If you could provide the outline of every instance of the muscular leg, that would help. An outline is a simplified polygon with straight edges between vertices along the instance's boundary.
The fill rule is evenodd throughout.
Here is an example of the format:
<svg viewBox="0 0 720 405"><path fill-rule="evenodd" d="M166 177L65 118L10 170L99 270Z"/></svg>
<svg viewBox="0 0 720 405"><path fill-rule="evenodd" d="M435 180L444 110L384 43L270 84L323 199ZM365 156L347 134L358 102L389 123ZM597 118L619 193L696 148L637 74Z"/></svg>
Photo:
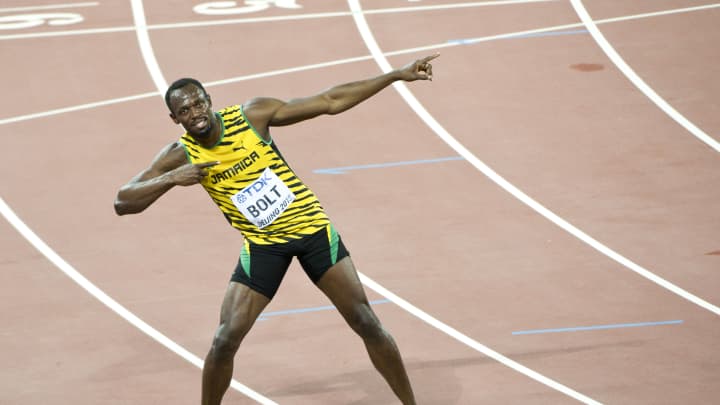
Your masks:
<svg viewBox="0 0 720 405"><path fill-rule="evenodd" d="M268 298L244 285L236 282L230 282L221 309L220 324L216 331L211 348L205 360L202 382L202 405L217 405L221 403L222 397L229 386L232 376L234 357L242 340L266 305L270 302Z"/></svg>
<svg viewBox="0 0 720 405"><path fill-rule="evenodd" d="M350 257L347 256L330 268L317 283L318 287L328 296L350 326L363 340L372 362L375 367L385 379L399 399L406 405L415 404L413 392L398 349L392 337L382 326L371 308Z"/></svg>

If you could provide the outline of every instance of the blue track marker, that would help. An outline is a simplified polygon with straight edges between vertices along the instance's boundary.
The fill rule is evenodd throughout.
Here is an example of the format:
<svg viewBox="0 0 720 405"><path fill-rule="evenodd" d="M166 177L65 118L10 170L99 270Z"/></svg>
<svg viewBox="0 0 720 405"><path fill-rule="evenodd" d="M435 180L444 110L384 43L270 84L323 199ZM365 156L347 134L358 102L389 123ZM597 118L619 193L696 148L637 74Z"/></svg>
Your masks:
<svg viewBox="0 0 720 405"><path fill-rule="evenodd" d="M590 32L585 29L578 30L554 31L523 34L510 35L502 38L498 38L498 40L530 38L559 36L588 34ZM470 45L481 42L486 42L486 39L470 38L465 39L457 39L449 40L446 42L450 44L465 45Z"/></svg>
<svg viewBox="0 0 720 405"><path fill-rule="evenodd" d="M324 306L304 308L278 311L263 313L259 316L258 321L267 320L267 318L275 316L288 315L331 310L335 310L335 307L331 305L329 306ZM389 303L390 301L386 299L381 299L379 300L369 301L369 304L374 305L380 304Z"/></svg>
<svg viewBox="0 0 720 405"><path fill-rule="evenodd" d="M450 157L431 159L404 161L384 163L361 165L319 169L314 170L314 173L323 174L345 174L346 171L382 168L412 165L437 163L451 161L463 160L463 158L459 156L453 156L455 157Z"/></svg>
<svg viewBox="0 0 720 405"><path fill-rule="evenodd" d="M512 335L522 335L533 334L552 333L567 332L586 331L595 330L612 329L636 327L670 325L679 324L683 323L683 320L672 320L670 321L649 322L635 323L615 324L591 326L575 327L551 329L545 329L529 330L512 332Z"/></svg>

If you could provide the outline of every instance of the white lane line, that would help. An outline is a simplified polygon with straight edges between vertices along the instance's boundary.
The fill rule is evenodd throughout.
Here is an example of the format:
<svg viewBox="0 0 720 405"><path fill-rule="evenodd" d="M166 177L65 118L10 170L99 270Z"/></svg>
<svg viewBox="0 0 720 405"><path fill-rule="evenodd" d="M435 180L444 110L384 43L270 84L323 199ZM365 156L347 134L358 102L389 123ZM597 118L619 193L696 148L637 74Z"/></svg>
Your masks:
<svg viewBox="0 0 720 405"><path fill-rule="evenodd" d="M686 118L655 92L623 59L606 39L588 13L581 0L571 0L571 4L581 20L596 42L609 58L616 66L638 89L664 112L689 132L716 151L720 153L720 143L711 137Z"/></svg>
<svg viewBox="0 0 720 405"><path fill-rule="evenodd" d="M558 0L499 0L495 1L471 2L465 3L419 6L393 8L373 9L363 10L364 15L373 14L380 14L404 12L429 11L453 9L473 7L498 6L509 5L548 2L554 2Z"/></svg>
<svg viewBox="0 0 720 405"><path fill-rule="evenodd" d="M668 290L703 308L720 316L720 308L698 297L660 277L628 259L606 246L571 224L533 199L503 178L469 151L437 122L407 88L404 84L395 82L394 87L427 125L452 148L493 181L534 210L566 231L600 252L638 274ZM375 49L371 48L371 52L383 71L390 71L392 67L375 43Z"/></svg>
<svg viewBox="0 0 720 405"><path fill-rule="evenodd" d="M131 5L135 29L141 53L146 66L158 92L163 95L168 86L167 82L163 76L153 50L149 37L148 29L143 7L142 0L131 0Z"/></svg>
<svg viewBox="0 0 720 405"><path fill-rule="evenodd" d="M599 242L543 206L503 178L475 156L440 125L407 88L404 83L397 82L393 85L407 103L426 124L443 140L470 163L501 187L540 214L563 229L605 255L640 275L678 295L720 316L720 308L713 305L650 272ZM378 45L364 17L358 0L348 0L359 30L366 44L382 71L387 72L393 69ZM516 370L582 401L586 400L592 400L551 380L547 381L538 379L535 375L527 374L523 369L516 367L516 363L476 342L471 341L478 345L477 349ZM446 325L438 322L432 325L442 330L449 334L457 331L441 329ZM378 291L382 295L396 302L395 298ZM407 306L407 310L415 314L415 307ZM418 312L416 316L426 316L425 312Z"/></svg>
<svg viewBox="0 0 720 405"><path fill-rule="evenodd" d="M598 251L645 278L699 306L720 316L720 308L694 295L649 271L606 246L571 224L530 197L498 174L469 151L437 122L407 88L403 83L395 82L394 87L422 120L442 139L453 149L484 174L508 192L537 212L566 231ZM368 38L368 46L382 70L387 71L392 70L391 66L375 42L371 32L366 27ZM361 14L357 13L355 18L359 21L365 21ZM352 5L358 0L348 0Z"/></svg>
<svg viewBox="0 0 720 405"><path fill-rule="evenodd" d="M585 27L583 23L572 23L542 28L527 30L509 33L466 39L463 44L446 42L444 43L419 47L402 49L397 51L385 52L384 56L393 56L405 54L429 51L456 46L460 46L502 39L508 39L519 36L536 34L554 31ZM700 11L716 8L720 8L720 3L714 3L700 6L682 8L623 16L603 19L595 21L596 24L604 24L622 22L655 17Z"/></svg>
<svg viewBox="0 0 720 405"><path fill-rule="evenodd" d="M358 273L361 281L365 285L394 303L413 315L446 334L477 351L529 377L530 378L586 404L600 405L601 403L551 379L497 352L482 344L442 322L416 307L383 287L362 273Z"/></svg>
<svg viewBox="0 0 720 405"><path fill-rule="evenodd" d="M575 23L489 36L466 39L463 44L443 42L443 43L394 51L385 52L384 56L394 56L434 50L457 46L465 46L478 43L510 38L522 35L527 35L576 28L584 27L583 23ZM35 119L75 111L79 111L119 103L147 98L157 95L157 92L151 92L136 95L85 104L41 112L0 119L0 125ZM228 84L248 80L321 68L362 61L371 60L372 56L357 57L291 68L277 70L261 73L225 79L206 83L206 87ZM595 24L613 23L673 14L697 11L720 7L720 2L716 4L632 15L605 19L596 21ZM345 15L352 15L348 11ZM148 25L148 29L153 27Z"/></svg>
<svg viewBox="0 0 720 405"><path fill-rule="evenodd" d="M0 196L0 214L27 240L53 264L90 294L131 324L170 350L197 367L203 369L204 361L143 321L112 298L92 283L75 269L53 250L28 227L11 209ZM158 93L146 93L142 95L113 100L115 103L164 93L165 82L159 69L154 55L147 55L153 51L144 25L145 19L141 0L130 0L135 20L138 24L138 39L142 53L154 82L158 88ZM234 389L263 405L277 405L277 403L265 397L232 378L230 386ZM110 102L86 104L85 106L95 106L113 104ZM75 110L69 107L65 112Z"/></svg>
<svg viewBox="0 0 720 405"><path fill-rule="evenodd" d="M493 350L440 321L384 288L363 274L360 274L361 281L370 288L400 306L407 311L437 329L470 347L478 351L510 368L568 396L586 404L599 404L599 402L535 371ZM392 67L383 54L363 14L359 0L348 0L348 4L353 12L355 22L363 40L378 64L384 72L392 71ZM423 119L427 123L432 122L431 129L440 125L431 117L411 94L403 83L395 82L394 87L400 92L403 97ZM463 146L461 155L470 154Z"/></svg>
<svg viewBox="0 0 720 405"><path fill-rule="evenodd" d="M343 17L349 16L353 13L346 11L340 12L311 13L266 17L255 17L173 23L149 25L148 30L189 28L252 23L263 23L283 21ZM415 12L465 8L516 4L540 2L549 2L558 0L506 0L504 1L489 1L423 6L366 10L365 14L380 14L406 12ZM91 29L46 32L19 34L0 35L0 40L21 39L61 36L67 36L134 31L134 26L123 26L118 27Z"/></svg>
<svg viewBox="0 0 720 405"><path fill-rule="evenodd" d="M22 12L29 11L49 10L54 9L61 9L76 8L97 6L100 4L97 2L86 2L84 3L77 3L59 4L40 6L15 7L13 8L0 8L0 13Z"/></svg>
<svg viewBox="0 0 720 405"><path fill-rule="evenodd" d="M157 92L150 92L136 95L89 103L41 112L0 119L0 125L4 125L14 123L36 119L56 115L72 112L86 110L99 107L133 101L151 97L157 95Z"/></svg>
<svg viewBox="0 0 720 405"><path fill-rule="evenodd" d="M75 269L51 248L24 223L0 197L0 214L34 247L59 269L94 297L131 324L170 350L197 367L203 369L204 361L157 330L128 310L96 286ZM35 117L51 115L91 108L154 96L163 93L153 92L101 102L55 110L50 113L34 114ZM147 52L152 52L147 31L143 29L145 19L141 9L139 13L134 6L133 13L135 18L141 23L138 29L138 40L146 62L152 61L157 67L157 62L153 56L148 58ZM263 396L234 379L229 386L236 390L264 405L277 405L277 403ZM148 68L155 84L160 88L165 82L159 71L148 64ZM17 122L17 120L4 120L0 123ZM24 119L31 119L28 115ZM141 44L144 40L147 44ZM131 0L134 4L135 0Z"/></svg>
<svg viewBox="0 0 720 405"><path fill-rule="evenodd" d="M131 324L173 352L201 369L204 361L199 358L148 324L124 307L87 279L60 256L23 222L5 202L0 196L0 213L27 241L53 264L87 292Z"/></svg>

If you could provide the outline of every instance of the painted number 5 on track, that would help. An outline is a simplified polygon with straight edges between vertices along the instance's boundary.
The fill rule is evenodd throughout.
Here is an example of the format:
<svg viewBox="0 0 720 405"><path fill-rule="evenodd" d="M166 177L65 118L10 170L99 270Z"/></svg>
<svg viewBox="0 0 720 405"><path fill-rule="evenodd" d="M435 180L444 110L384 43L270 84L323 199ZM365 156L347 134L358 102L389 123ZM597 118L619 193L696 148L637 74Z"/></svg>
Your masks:
<svg viewBox="0 0 720 405"><path fill-rule="evenodd" d="M198 14L205 15L227 15L253 13L265 10L272 6L288 9L298 9L303 7L297 4L295 0L244 0L245 6L238 6L237 1L223 1L203 3L193 7L193 11Z"/></svg>
<svg viewBox="0 0 720 405"><path fill-rule="evenodd" d="M83 17L81 15L73 13L42 13L40 14L24 14L4 16L0 16L0 30L23 29L37 27L45 24L53 26L71 25L79 23L83 21Z"/></svg>

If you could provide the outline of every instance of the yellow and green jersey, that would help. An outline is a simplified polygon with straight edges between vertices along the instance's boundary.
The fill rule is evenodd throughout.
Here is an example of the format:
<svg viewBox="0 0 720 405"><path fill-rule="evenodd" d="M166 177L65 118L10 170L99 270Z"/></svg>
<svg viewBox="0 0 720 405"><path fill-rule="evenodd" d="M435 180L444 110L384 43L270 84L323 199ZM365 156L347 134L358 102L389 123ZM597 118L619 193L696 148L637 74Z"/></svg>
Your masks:
<svg viewBox="0 0 720 405"><path fill-rule="evenodd" d="M202 180L201 184L226 217L233 227L238 228L247 240L263 245L289 242L314 233L329 224L329 220L316 196L295 174L286 163L274 143L264 141L244 116L241 105L234 105L216 112L222 124L222 134L217 144L210 148L201 147L187 132L179 140L184 147L190 163L221 162L207 169L209 174Z"/></svg>

